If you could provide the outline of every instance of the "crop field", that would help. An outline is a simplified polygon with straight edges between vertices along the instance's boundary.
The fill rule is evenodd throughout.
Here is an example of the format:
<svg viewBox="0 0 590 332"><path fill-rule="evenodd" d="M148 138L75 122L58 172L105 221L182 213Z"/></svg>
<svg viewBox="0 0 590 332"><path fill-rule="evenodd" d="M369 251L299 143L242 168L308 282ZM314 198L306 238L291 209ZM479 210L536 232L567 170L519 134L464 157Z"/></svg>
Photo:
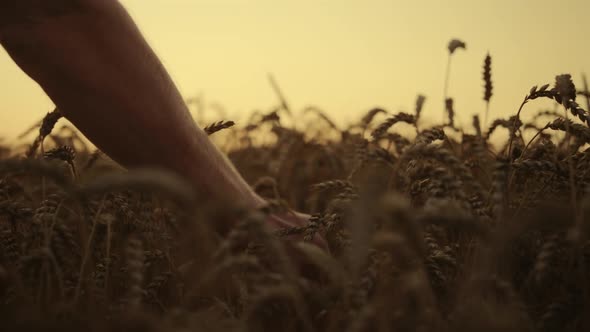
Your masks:
<svg viewBox="0 0 590 332"><path fill-rule="evenodd" d="M125 170L90 145L54 111L21 136L19 144L0 145L0 317L3 331L382 331L590 331L590 150L586 150L590 141L590 94L586 85L576 88L570 74L560 74L523 91L523 101L508 118L488 119L483 112L465 129L455 125L454 97L446 95L444 103L417 96L414 112L396 113L376 107L343 128L317 107L304 109L306 121L299 121L276 84L279 105L268 112L253 114L245 124L222 119L204 128L255 190L270 203L258 211L229 211L222 205L199 196L172 174L150 169ZM292 209L312 215L307 226L270 230L263 221L266 214ZM493 99L492 58L487 55L482 64L482 110ZM445 122L430 126L421 116L425 103L440 104ZM465 44L457 39L449 42L449 62ZM321 249L310 241L317 234L327 241L328 250ZM233 229L220 229L218 220L240 220ZM541 99L554 101L555 108L542 111L536 104Z"/></svg>

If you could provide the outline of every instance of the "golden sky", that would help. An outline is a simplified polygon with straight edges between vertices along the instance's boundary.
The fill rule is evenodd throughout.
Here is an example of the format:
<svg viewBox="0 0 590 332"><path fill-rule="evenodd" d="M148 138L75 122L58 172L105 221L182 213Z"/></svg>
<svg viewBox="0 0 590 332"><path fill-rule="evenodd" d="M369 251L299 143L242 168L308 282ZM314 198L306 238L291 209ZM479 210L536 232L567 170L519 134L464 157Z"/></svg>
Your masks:
<svg viewBox="0 0 590 332"><path fill-rule="evenodd" d="M267 80L267 73L273 73L294 108L301 109L307 105L314 105L324 109L341 123L357 118L372 107L379 106L391 111L412 111L416 95L420 93L428 96L423 115L437 121L442 118L444 73L447 59L447 42L454 37L467 42L467 51L457 51L453 59L449 93L454 99L460 122L469 126L473 114L483 112L482 64L487 51L492 55L494 94L491 104L491 118L513 114L531 85L553 83L556 74L571 73L577 86L581 87L581 72L590 73L590 44L586 41L590 31L590 0L497 0L493 1L467 0L428 1L366 0L122 0L184 94L187 98L201 94L206 104L220 104L226 109L229 119L241 119L254 109L267 109L276 104L276 98ZM0 135L10 139L52 109L52 104L39 87L20 71L2 50L0 56ZM531 113L549 104L533 102L524 111Z"/></svg>

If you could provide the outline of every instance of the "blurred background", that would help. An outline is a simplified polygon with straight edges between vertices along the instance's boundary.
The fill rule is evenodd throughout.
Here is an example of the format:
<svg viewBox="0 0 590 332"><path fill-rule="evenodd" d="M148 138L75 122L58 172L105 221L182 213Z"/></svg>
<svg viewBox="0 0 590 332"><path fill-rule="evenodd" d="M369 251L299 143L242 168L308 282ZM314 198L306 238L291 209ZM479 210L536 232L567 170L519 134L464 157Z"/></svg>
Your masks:
<svg viewBox="0 0 590 332"><path fill-rule="evenodd" d="M439 123L443 117L443 86L448 53L447 46L450 39L457 38L467 42L467 49L457 51L453 57L449 93L454 99L459 124L470 127L472 115L484 113L482 70L485 54L491 53L494 90L489 118L506 117L515 113L523 97L534 84L553 83L556 74L571 73L578 88L582 88L581 73L590 73L590 47L586 39L590 29L590 0L550 1L546 0L490 1L454 0L449 1L339 0L122 0L163 62L194 111L198 101L207 111L207 119L218 120L222 116L229 120L243 120L255 110L267 111L278 102L268 80L268 73L273 74L291 105L297 111L311 104L325 110L340 125L358 118L369 109L378 106L392 112L413 110L417 93L427 96L423 117ZM10 140L52 110L52 104L39 87L17 68L4 51L0 51L0 136ZM552 107L550 102L534 102L533 110Z"/></svg>

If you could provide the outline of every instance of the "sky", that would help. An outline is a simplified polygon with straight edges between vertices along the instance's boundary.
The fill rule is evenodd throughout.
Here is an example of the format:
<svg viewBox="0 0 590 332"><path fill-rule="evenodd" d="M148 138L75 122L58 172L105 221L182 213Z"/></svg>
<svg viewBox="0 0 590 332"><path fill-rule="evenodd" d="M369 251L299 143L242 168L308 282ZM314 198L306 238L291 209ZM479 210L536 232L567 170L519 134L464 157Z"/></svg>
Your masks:
<svg viewBox="0 0 590 332"><path fill-rule="evenodd" d="M577 86L581 87L581 74L585 72L590 76L590 45L586 38L590 33L590 0L549 1L545 0L449 0L445 1L351 0L121 0L170 73L185 98L202 97L209 119L218 120L222 116L215 109L224 108L226 119L241 121L254 110L268 110L278 102L268 80L268 73L273 74L293 108L298 111L309 105L318 106L343 125L358 118L372 107L381 107L391 112L412 111L417 93L427 96L424 112L425 121L440 121L443 116L443 87L449 39L457 38L467 42L467 49L457 51L452 60L449 95L454 98L459 123L469 126L473 114L483 114L485 107L483 99L482 65L487 51L491 54L494 91L489 118L506 117L515 113L524 96L532 86L553 83L556 74L571 73ZM18 69L4 51L0 49L0 136L11 139L52 110L53 105L37 85ZM534 101L523 112L532 113L551 104Z"/></svg>

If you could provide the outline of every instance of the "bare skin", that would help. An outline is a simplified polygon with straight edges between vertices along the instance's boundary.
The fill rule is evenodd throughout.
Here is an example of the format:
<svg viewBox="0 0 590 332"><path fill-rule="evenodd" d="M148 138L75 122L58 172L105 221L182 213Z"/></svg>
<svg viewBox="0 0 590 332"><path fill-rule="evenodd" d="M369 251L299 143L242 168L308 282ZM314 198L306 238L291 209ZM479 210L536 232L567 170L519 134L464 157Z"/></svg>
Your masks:
<svg viewBox="0 0 590 332"><path fill-rule="evenodd" d="M20 68L39 84L63 114L97 146L120 164L130 168L147 166L165 168L187 178L200 194L235 208L257 209L267 203L254 192L223 154L215 147L204 132L194 123L178 90L158 58L145 40L129 15L117 0L0 0L0 43ZM302 225L307 222L307 216L300 214L271 215L268 221L275 228ZM314 242L323 247L323 241L319 238Z"/></svg>

